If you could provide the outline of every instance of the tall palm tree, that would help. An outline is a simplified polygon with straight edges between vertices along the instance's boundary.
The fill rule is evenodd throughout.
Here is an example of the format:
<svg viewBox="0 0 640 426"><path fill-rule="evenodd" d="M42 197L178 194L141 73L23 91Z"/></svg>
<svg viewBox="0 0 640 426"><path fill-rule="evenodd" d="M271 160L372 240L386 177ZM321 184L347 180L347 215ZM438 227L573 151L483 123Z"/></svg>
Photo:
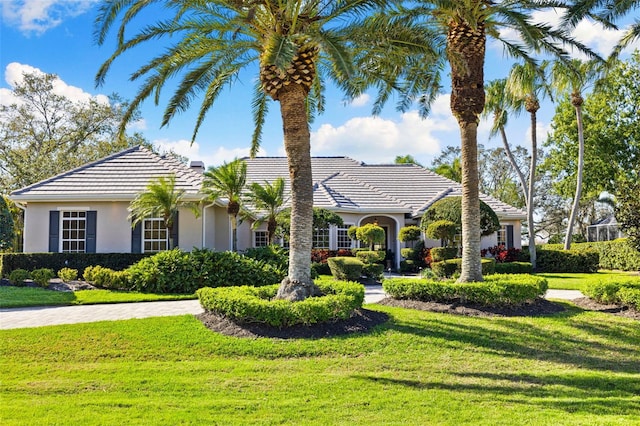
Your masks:
<svg viewBox="0 0 640 426"><path fill-rule="evenodd" d="M584 100L582 94L585 89L599 76L601 67L596 63L592 61L582 61L575 59L569 63L559 62L554 62L551 72L552 82L554 89L561 93L569 93L571 104L575 107L578 135L578 159L576 175L576 189L572 207L568 222L564 243L564 250L570 250L573 232L573 227L576 219L582 192L582 186L584 163L584 136L582 112L582 107Z"/></svg>
<svg viewBox="0 0 640 426"><path fill-rule="evenodd" d="M237 218L241 208L242 194L246 185L246 177L247 163L241 160L236 159L228 163L226 162L217 167L211 167L205 172L202 187L203 192L213 201L220 198L227 198L227 213L230 217L232 232L232 250L237 253Z"/></svg>
<svg viewBox="0 0 640 426"><path fill-rule="evenodd" d="M277 216L285 202L285 182L284 178L280 177L271 182L265 181L262 185L254 181L249 187L249 199L257 209L263 211L264 215L255 220L254 227L257 227L266 221L267 225L268 239L269 244L273 244L276 230L278 225L277 220Z"/></svg>
<svg viewBox="0 0 640 426"><path fill-rule="evenodd" d="M535 186L538 148L537 141L537 112L540 108L540 99L546 96L551 97L551 90L547 80L546 72L549 63L545 61L539 65L528 62L523 64L515 64L512 68L507 79L506 88L522 103L524 110L530 114L531 146L527 200L527 217L530 261L535 271L536 265L535 226L534 218L535 200Z"/></svg>
<svg viewBox="0 0 640 426"><path fill-rule="evenodd" d="M110 29L121 15L115 51L101 67L96 77L97 83L102 83L113 62L123 54L150 40L173 40L174 44L136 70L130 78L134 81L143 79L140 89L128 108L120 127L122 133L140 103L152 96L159 103L161 89L173 76L181 80L166 107L162 125L166 124L177 114L189 108L196 95L201 94L202 99L192 137L193 141L205 117L224 87L234 82L243 70L253 70L256 64L259 71L253 104L255 127L252 143L252 155L256 153L270 98L279 102L283 125L285 150L288 160L292 194L290 256L288 276L282 282L277 297L292 300L300 300L318 291L311 281L312 214L313 196L311 169L309 121L313 114L324 109L323 89L326 78L333 80L351 96L357 96L367 85L382 81L378 87L396 86L408 61L422 62L423 70L431 61L406 53L420 51L420 46L428 46L430 40L419 32L406 32L412 35L411 43L402 43L400 38L392 40L381 30L360 40L346 38L349 34L344 28L358 28L358 23L387 2L379 0L103 0L96 21L95 37L98 44L104 43ZM395 60L395 66L380 71L371 67L355 68L352 53L360 54L368 48ZM125 38L125 30L143 10L155 16L160 9L171 15L168 19L143 28L130 38ZM369 73L365 85L354 85L358 72ZM393 54L398 49L404 50L405 54Z"/></svg>
<svg viewBox="0 0 640 426"><path fill-rule="evenodd" d="M480 116L485 105L484 80L484 68L485 50L487 36L495 38L504 45L506 53L532 64L536 62L529 52L548 54L555 57L567 58L565 47L572 46L592 57L591 51L571 38L565 30L555 28L547 24L533 22L530 17L534 11L550 7L552 3L523 1L510 1L496 2L484 0L423 0L408 3L398 7L399 20L419 21L432 38L432 43L443 46L446 53L446 60L449 64L452 86L450 102L452 112L459 124L461 136L462 188L462 229L463 251L462 270L459 282L482 281L480 250L480 216L477 130ZM427 107L432 99L420 96L419 105L423 108ZM501 30L511 30L509 39L502 37ZM404 92L415 96L414 87L407 87ZM512 41L514 32L518 41Z"/></svg>
<svg viewBox="0 0 640 426"><path fill-rule="evenodd" d="M176 178L174 174L167 176L162 176L149 182L144 191L138 194L130 204L129 209L129 217L133 228L147 218L154 218L158 217L162 218L164 227L167 229L169 250L175 248L173 233L175 217L180 208L186 208L192 211L197 218L200 214L199 203L193 202L188 202L184 200L185 190L176 188Z"/></svg>

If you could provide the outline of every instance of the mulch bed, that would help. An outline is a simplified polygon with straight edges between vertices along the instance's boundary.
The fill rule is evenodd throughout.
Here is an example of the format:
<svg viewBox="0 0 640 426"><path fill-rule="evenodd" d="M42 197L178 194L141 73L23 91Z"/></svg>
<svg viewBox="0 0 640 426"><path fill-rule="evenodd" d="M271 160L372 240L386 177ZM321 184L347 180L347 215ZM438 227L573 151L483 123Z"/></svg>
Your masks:
<svg viewBox="0 0 640 426"><path fill-rule="evenodd" d="M608 313L615 315L634 319L640 321L640 311L617 305L611 305L603 304L599 303L594 300L586 297L575 299L570 301L582 309L601 312Z"/></svg>

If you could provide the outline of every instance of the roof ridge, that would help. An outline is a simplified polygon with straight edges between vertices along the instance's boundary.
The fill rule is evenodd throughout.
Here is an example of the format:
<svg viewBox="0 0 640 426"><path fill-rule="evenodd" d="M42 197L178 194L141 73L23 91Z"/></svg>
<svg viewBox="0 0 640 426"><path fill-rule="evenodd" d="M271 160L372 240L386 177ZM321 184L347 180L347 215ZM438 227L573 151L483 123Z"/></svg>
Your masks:
<svg viewBox="0 0 640 426"><path fill-rule="evenodd" d="M89 168L99 164L138 150L150 151L142 145L137 145L117 152L83 165L42 180L11 192L10 195L16 194L16 195L26 191L48 183L58 179Z"/></svg>

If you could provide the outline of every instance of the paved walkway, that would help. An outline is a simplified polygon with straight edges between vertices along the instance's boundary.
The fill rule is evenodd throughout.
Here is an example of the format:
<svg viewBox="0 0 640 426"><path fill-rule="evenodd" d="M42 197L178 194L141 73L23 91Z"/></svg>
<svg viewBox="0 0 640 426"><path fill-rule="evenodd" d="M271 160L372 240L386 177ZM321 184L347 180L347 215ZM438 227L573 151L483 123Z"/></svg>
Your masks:
<svg viewBox="0 0 640 426"><path fill-rule="evenodd" d="M204 312L198 300L184 300L180 301L172 301L129 303L73 306L0 309L0 329L26 328L53 325L81 323L138 318L192 314L198 314ZM365 303L374 303L382 299L386 296L380 285L367 285L365 289ZM549 290L545 297L552 299L562 299L569 300L584 296L579 291L567 290Z"/></svg>

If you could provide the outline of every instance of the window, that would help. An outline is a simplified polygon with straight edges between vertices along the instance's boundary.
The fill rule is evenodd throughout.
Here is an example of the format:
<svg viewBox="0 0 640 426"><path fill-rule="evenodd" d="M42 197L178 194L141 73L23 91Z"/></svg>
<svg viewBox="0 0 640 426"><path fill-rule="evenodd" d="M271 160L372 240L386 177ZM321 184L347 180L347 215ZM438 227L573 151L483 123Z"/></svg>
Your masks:
<svg viewBox="0 0 640 426"><path fill-rule="evenodd" d="M86 211L66 211L62 213L62 252L69 253L84 253L86 250Z"/></svg>
<svg viewBox="0 0 640 426"><path fill-rule="evenodd" d="M268 246L269 243L268 238L268 232L266 231L255 231L254 243L254 247L261 247Z"/></svg>
<svg viewBox="0 0 640 426"><path fill-rule="evenodd" d="M325 249L329 249L329 228L315 228L313 235L313 248Z"/></svg>
<svg viewBox="0 0 640 426"><path fill-rule="evenodd" d="M506 249L507 247L507 230L506 226L503 225L497 232L497 245L499 246L503 245Z"/></svg>
<svg viewBox="0 0 640 426"><path fill-rule="evenodd" d="M149 219L145 219L143 225L143 248L145 253L162 251L168 249L168 233L163 221L161 218L153 218Z"/></svg>
<svg viewBox="0 0 640 426"><path fill-rule="evenodd" d="M353 225L347 224L342 227L337 227L337 249L348 249L352 247L352 241L348 235L348 229Z"/></svg>

